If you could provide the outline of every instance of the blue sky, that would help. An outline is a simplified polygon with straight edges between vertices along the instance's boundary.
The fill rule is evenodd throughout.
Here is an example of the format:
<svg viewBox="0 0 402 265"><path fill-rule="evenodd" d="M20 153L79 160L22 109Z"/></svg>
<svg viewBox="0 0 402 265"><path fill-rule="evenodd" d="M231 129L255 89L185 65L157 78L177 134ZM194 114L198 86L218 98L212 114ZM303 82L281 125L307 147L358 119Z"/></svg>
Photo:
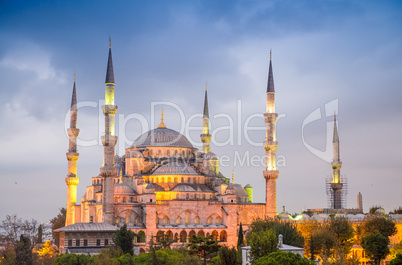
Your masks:
<svg viewBox="0 0 402 265"><path fill-rule="evenodd" d="M340 1L1 1L0 6L0 102L0 143L2 147L0 161L0 219L9 213L45 221L57 214L58 208L65 206L67 162L65 156L68 144L64 125L70 102L74 71L77 75L78 101L98 103L103 97L109 35L111 35L116 84L116 100L121 115L138 114L150 119L152 102L165 101L178 104L188 118L202 111L204 85L208 82L210 115L226 114L234 118L234 138L243 140L221 146L213 145L212 149L218 155L231 157L227 165L221 165L221 170L227 177L235 169L236 183L253 185L255 201L264 201L263 166L235 165L235 155L264 156L263 147L251 144L239 133L248 117L265 111L265 92L270 48L272 52L278 114L283 116L277 123L278 153L284 160L278 181L278 211L284 205L291 214L307 208L326 207L325 178L331 175L330 163L311 152L305 145L324 152L327 137L332 135L331 113L325 112L325 105L336 100L341 144L342 174L348 178L348 207L356 207L356 194L362 192L365 210L374 205L381 205L389 211L402 205L401 184L402 108L400 103L402 78L402 4L398 1ZM91 177L97 175L102 161L102 145L89 147L79 146L78 174L80 178L79 196L83 195ZM99 133L98 109L87 107L80 110L78 124L82 140L96 139ZM178 114L172 107L165 107L165 122L169 128L180 130ZM137 121L128 121L125 133L129 141L138 137L142 129ZM317 107L323 118L305 125L303 143L302 124ZM228 121L220 116L211 119L213 131L228 125ZM264 131L255 131L249 135L254 142L263 142ZM221 142L230 137L230 131L216 131L216 139ZM199 131L195 131L188 136L197 147ZM261 127L265 122L255 117L250 124ZM238 122L238 99L242 107L242 119ZM195 118L191 126L198 126L202 121ZM118 154L125 154L121 146Z"/></svg>

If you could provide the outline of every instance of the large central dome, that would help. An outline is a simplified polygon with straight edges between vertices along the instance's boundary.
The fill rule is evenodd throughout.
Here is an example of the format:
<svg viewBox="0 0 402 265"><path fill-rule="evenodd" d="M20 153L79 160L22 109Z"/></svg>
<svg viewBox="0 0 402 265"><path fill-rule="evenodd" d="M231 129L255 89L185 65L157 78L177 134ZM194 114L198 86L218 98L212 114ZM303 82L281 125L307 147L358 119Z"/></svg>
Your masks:
<svg viewBox="0 0 402 265"><path fill-rule="evenodd" d="M174 147L193 148L192 144L189 141L185 136L174 130L166 128L157 128L146 132L135 140L132 147L142 148L140 147Z"/></svg>

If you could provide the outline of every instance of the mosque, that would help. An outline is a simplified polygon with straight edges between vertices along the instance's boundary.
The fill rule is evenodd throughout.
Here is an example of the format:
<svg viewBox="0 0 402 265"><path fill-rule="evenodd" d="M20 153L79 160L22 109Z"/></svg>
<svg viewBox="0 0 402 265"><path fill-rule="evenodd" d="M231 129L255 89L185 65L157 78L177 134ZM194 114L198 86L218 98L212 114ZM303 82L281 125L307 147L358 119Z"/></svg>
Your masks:
<svg viewBox="0 0 402 265"><path fill-rule="evenodd" d="M104 148L102 167L86 188L86 192L81 198L81 202L77 203L77 187L79 180L77 173L77 162L79 155L77 148L77 139L79 132L77 125L78 112L75 79L74 82L70 113L70 127L67 131L69 136L69 149L67 154L68 166L68 173L65 179L67 186L67 207L66 226L60 229L60 253L79 253L84 248L91 248L88 253L98 253L99 249L110 244L112 233L124 224L137 235L136 245L140 247L140 252L146 251L146 244L151 238L162 234L180 244L187 242L192 235L212 236L222 244L236 246L238 237L238 230L241 223L245 231L254 218L274 217L277 213L276 192L276 183L279 173L276 167L276 150L279 144L276 140L275 127L278 115L275 111L275 93L271 58L270 57L266 96L267 102L264 117L266 124L266 138L264 144L266 155L266 168L262 173L266 186L266 203L253 203L253 188L249 185L242 186L220 172L218 156L212 152L210 146L211 136L209 128L209 115L207 87L205 93L203 116L203 129L201 134L202 150L195 148L185 136L167 126L164 122L162 112L160 124L156 128L146 132L136 139L122 157L115 155L115 146L119 137L115 134L115 115L118 108L115 104L115 84L111 44L109 50L105 84L105 105L101 107L105 118L105 132L101 139Z"/></svg>

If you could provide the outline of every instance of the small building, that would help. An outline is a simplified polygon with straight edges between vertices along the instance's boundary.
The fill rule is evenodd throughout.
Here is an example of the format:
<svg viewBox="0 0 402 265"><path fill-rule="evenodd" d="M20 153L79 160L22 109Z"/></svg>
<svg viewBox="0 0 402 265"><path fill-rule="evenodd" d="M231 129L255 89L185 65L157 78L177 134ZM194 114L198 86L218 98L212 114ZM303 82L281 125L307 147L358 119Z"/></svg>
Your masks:
<svg viewBox="0 0 402 265"><path fill-rule="evenodd" d="M304 249L302 248L289 245L283 244L283 236L280 234L278 237L278 250L286 252L291 252L295 254L299 254L302 257L304 257ZM251 248L250 246L246 246L241 248L242 250L242 265L251 265L251 258L250 256Z"/></svg>
<svg viewBox="0 0 402 265"><path fill-rule="evenodd" d="M113 235L118 229L116 226L111 225L104 223L77 223L55 230L55 231L60 233L60 241L59 245L60 253L63 254L73 253L76 254L95 255L101 253L102 248L108 247L111 244Z"/></svg>

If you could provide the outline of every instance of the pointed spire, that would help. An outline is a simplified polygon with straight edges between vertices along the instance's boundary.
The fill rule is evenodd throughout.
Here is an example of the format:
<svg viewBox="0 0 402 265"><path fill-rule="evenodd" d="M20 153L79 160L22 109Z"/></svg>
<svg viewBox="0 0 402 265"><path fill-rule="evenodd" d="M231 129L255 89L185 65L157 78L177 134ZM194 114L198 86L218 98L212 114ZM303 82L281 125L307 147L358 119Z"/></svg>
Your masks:
<svg viewBox="0 0 402 265"><path fill-rule="evenodd" d="M207 82L205 85L205 92L204 107L203 117L205 118L209 118L208 100L207 93Z"/></svg>
<svg viewBox="0 0 402 265"><path fill-rule="evenodd" d="M270 92L275 92L274 85L273 73L272 66L272 49L270 52L270 58L269 69L268 78L267 89L267 93Z"/></svg>
<svg viewBox="0 0 402 265"><path fill-rule="evenodd" d="M234 171L233 169L232 176L232 184L235 184L235 178Z"/></svg>
<svg viewBox="0 0 402 265"><path fill-rule="evenodd" d="M77 111L77 106L76 89L76 76L74 72L74 79L73 90L71 104L71 111Z"/></svg>
<svg viewBox="0 0 402 265"><path fill-rule="evenodd" d="M335 111L334 114L334 128L333 137L333 141L334 143L338 143L339 141L339 139L337 127L336 116Z"/></svg>
<svg viewBox="0 0 402 265"><path fill-rule="evenodd" d="M105 83L115 83L114 76L113 64L112 59L111 43L111 39L109 36L109 54L107 68L106 78Z"/></svg>
<svg viewBox="0 0 402 265"><path fill-rule="evenodd" d="M167 128L165 124L164 123L164 117L163 108L162 106L161 117L161 121L157 128Z"/></svg>

